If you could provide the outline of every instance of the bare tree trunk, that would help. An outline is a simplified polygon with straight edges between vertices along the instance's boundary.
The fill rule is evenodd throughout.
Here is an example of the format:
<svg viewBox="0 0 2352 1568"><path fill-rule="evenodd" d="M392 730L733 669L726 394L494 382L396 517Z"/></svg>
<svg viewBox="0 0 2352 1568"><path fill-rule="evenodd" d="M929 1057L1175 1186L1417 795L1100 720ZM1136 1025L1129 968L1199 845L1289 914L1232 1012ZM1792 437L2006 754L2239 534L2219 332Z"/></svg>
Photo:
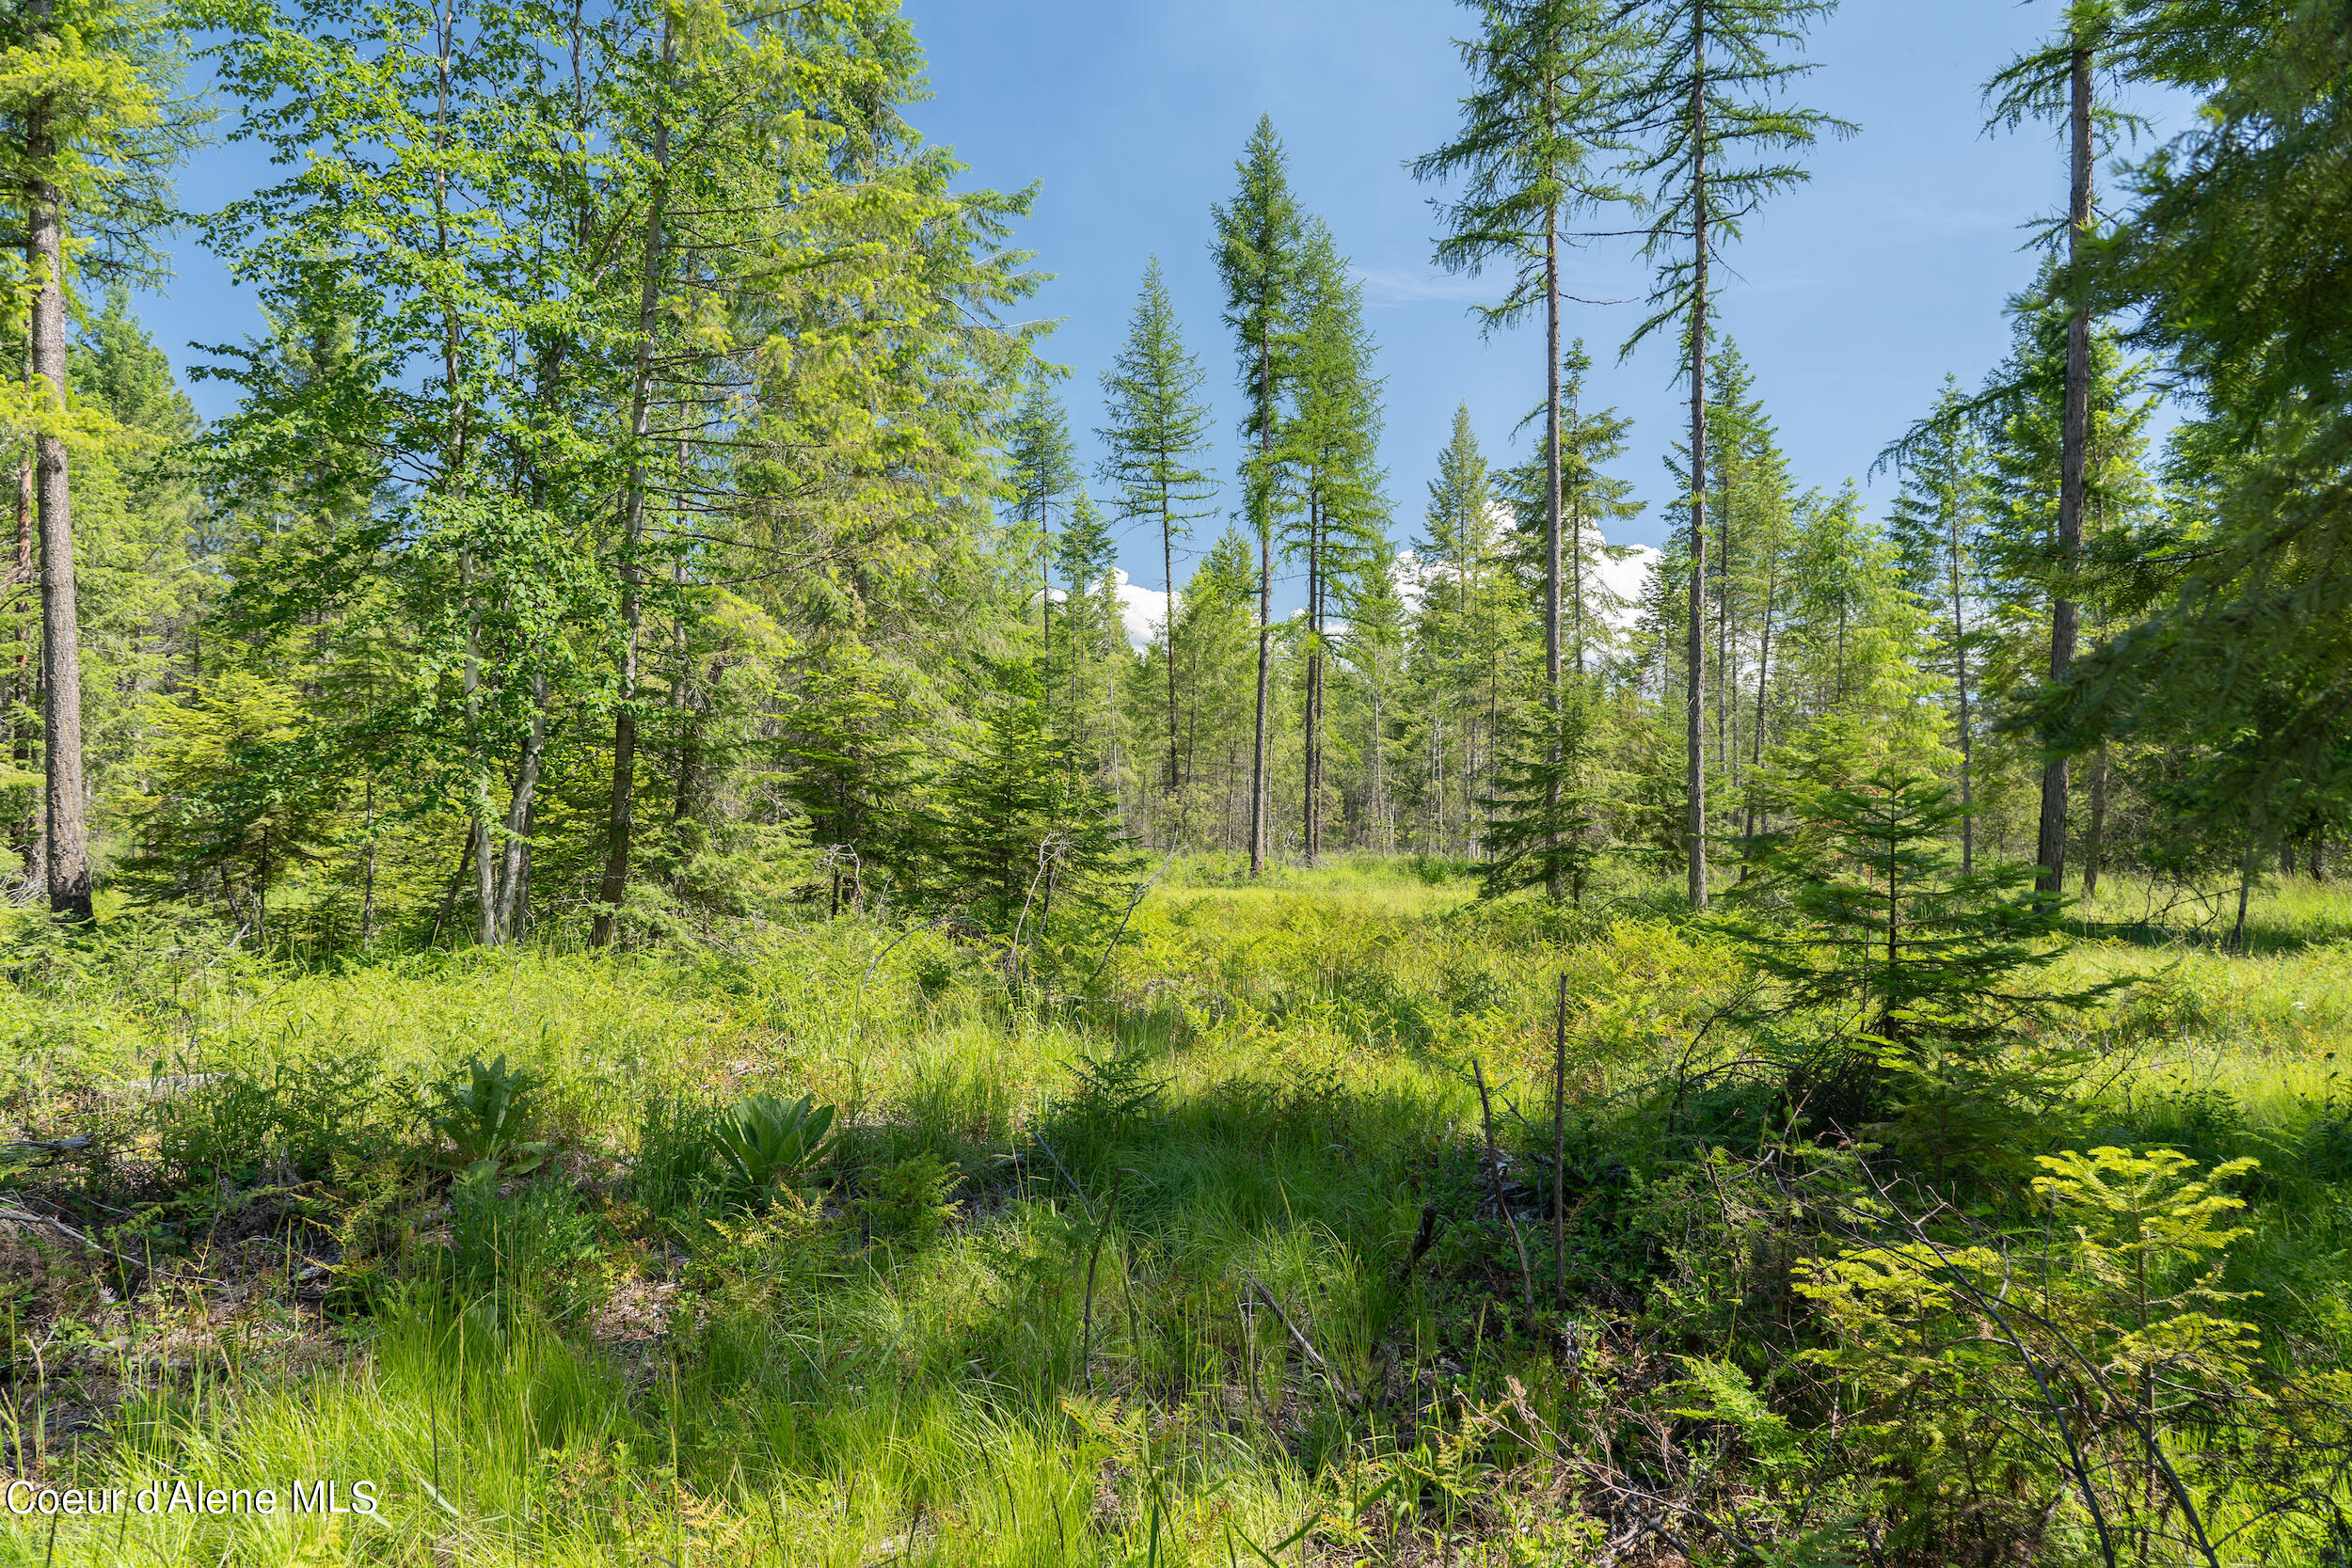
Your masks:
<svg viewBox="0 0 2352 1568"><path fill-rule="evenodd" d="M1319 502L1311 499L1309 530L1309 647L1305 705L1303 772L1305 776L1302 832L1305 861L1311 866L1317 863L1321 846L1321 706L1323 597L1322 522Z"/></svg>
<svg viewBox="0 0 2352 1568"><path fill-rule="evenodd" d="M518 934L517 900L527 851L529 821L532 814L545 747L548 704L547 679L543 672L534 674L534 705L531 729L527 737L504 821L494 927L503 941Z"/></svg>
<svg viewBox="0 0 2352 1568"><path fill-rule="evenodd" d="M460 858L438 909L428 937L428 946L437 942L439 931L452 916L469 866L472 862L480 836L479 823L469 822L468 833L461 850Z"/></svg>
<svg viewBox="0 0 2352 1568"><path fill-rule="evenodd" d="M1164 569L1166 594L1164 635L1167 655L1168 765L1167 788L1172 797L1179 789L1179 714L1176 652L1174 638L1177 606L1173 579L1171 500L1163 483L1161 500Z"/></svg>
<svg viewBox="0 0 2352 1568"><path fill-rule="evenodd" d="M2058 569L2071 575L2079 553L2088 478L2090 350L2090 317L2078 309L2069 317L2061 439L2062 450L2058 529ZM2092 166L2091 51L2080 38L2073 53L2070 112L2070 157L2069 261L2077 262L2090 220ZM2068 760L2060 755L2044 764L2037 847L2037 892L2054 895L2062 891L2069 798ZM2060 595L2052 600L2050 677L2054 685L2067 679L2075 651L2079 610L2062 578Z"/></svg>
<svg viewBox="0 0 2352 1568"><path fill-rule="evenodd" d="M1962 841L1962 869L1964 875L1973 870L1973 840L1972 764L1973 738L1966 649L1959 509L1954 505L1948 511L1948 560L1952 605L1961 767Z"/></svg>
<svg viewBox="0 0 2352 1568"><path fill-rule="evenodd" d="M607 818L607 853L590 940L593 946L611 945L616 914L626 896L632 854L634 776L638 742L635 706L642 616L642 546L644 530L645 503L643 449L648 433L654 331L663 258L670 133L666 119L656 117L650 148L657 176L649 199L643 245L636 350L630 398L631 465L624 505L624 538L621 566L623 617L626 629L614 721L613 761ZM664 15L662 51L665 70L675 58L674 25Z"/></svg>
<svg viewBox="0 0 2352 1568"><path fill-rule="evenodd" d="M2090 782L2090 818L2084 845L2083 896L2087 900L2095 898L2103 865L2104 835L2108 800L2109 752L2107 743L2102 740L2095 752Z"/></svg>
<svg viewBox="0 0 2352 1568"><path fill-rule="evenodd" d="M16 518L16 546L11 583L33 586L40 580L34 554L35 527L34 467L29 448L19 467ZM24 869L24 900L46 894L43 812L40 802L35 801L20 823L11 825ZM40 673L34 661L35 637L30 621L18 624L11 696L22 702L27 715L43 711L45 693ZM29 773L35 764L35 723L11 724L10 757L20 769Z"/></svg>
<svg viewBox="0 0 2352 1568"><path fill-rule="evenodd" d="M2242 863L2240 886L2238 892L2235 922L2230 941L2231 947L2241 952L2245 951L2246 932L2251 884L2255 877L2261 850L2260 839L2250 842Z"/></svg>
<svg viewBox="0 0 2352 1568"><path fill-rule="evenodd" d="M1550 723L1546 751L1548 765L1545 795L1548 857L1546 887L1548 895L1556 904L1563 895L1557 830L1560 805L1560 728L1563 670L1561 626L1563 526L1563 468L1561 444L1561 305L1558 206L1547 205L1545 245L1547 324L1546 485L1547 508L1545 613L1546 664L1546 704ZM1548 120L1553 117L1552 85L1546 85ZM1580 674L1583 664L1581 636L1577 652Z"/></svg>
<svg viewBox="0 0 2352 1568"><path fill-rule="evenodd" d="M45 877L51 911L59 918L85 923L94 916L86 815L76 582L67 449L46 420L34 435L34 480L40 542L45 764ZM44 98L26 110L25 144L30 175L27 259L35 286L30 323L32 373L42 401L62 413L67 390L62 201L46 170L58 151L51 126L53 107ZM48 31L49 0L31 0L32 29Z"/></svg>
<svg viewBox="0 0 2352 1568"><path fill-rule="evenodd" d="M1765 734L1772 624L1776 610L1777 550L1768 571L1765 600L1759 636L1759 658L1754 724L1751 744L1750 791L1744 830L1751 838L1767 825L1762 819L1757 783Z"/></svg>
<svg viewBox="0 0 2352 1568"><path fill-rule="evenodd" d="M363 949L371 945L373 934L374 891L378 845L374 826L373 777L371 771L365 785L364 819L367 841L363 868L363 894L360 922L360 942Z"/></svg>
<svg viewBox="0 0 2352 1568"><path fill-rule="evenodd" d="M1261 546L1261 565L1254 734L1249 821L1249 875L1254 878L1263 875L1267 852L1267 814L1268 710L1271 647L1270 635L1272 549L1271 457L1273 411L1269 341L1270 324L1262 322L1259 369L1261 409L1261 464L1258 525Z"/></svg>
<svg viewBox="0 0 2352 1568"><path fill-rule="evenodd" d="M1693 156L1692 195L1694 249L1692 316L1691 326L1691 560L1689 582L1686 715L1686 753L1688 895L1693 909L1706 910L1708 900L1705 759L1705 618L1707 435L1705 417L1709 244L1707 203L1706 78L1705 11L1698 16L1691 104Z"/></svg>

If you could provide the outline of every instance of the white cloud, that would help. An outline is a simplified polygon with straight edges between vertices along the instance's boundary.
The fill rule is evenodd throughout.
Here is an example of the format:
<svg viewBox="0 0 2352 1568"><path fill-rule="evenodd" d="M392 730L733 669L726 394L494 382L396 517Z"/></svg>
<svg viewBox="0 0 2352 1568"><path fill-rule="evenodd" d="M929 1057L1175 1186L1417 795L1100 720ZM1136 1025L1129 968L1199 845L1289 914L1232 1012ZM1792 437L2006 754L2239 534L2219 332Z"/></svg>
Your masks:
<svg viewBox="0 0 2352 1568"><path fill-rule="evenodd" d="M1625 554L1602 553L1597 565L1602 584L1621 602L1610 619L1616 631L1630 630L1638 618L1638 605L1648 573L1661 552L1648 545L1621 546ZM1423 562L1409 549L1396 555L1393 571L1397 590L1409 608L1417 609L1429 585L1445 575L1445 568ZM1595 547L1606 546L1606 541L1597 529L1588 531Z"/></svg>
<svg viewBox="0 0 2352 1568"><path fill-rule="evenodd" d="M1145 589L1133 584L1124 569L1114 568L1115 586L1121 608L1122 622L1131 644L1142 649L1157 641L1159 628L1167 618L1169 596L1167 592Z"/></svg>
<svg viewBox="0 0 2352 1568"><path fill-rule="evenodd" d="M1614 617L1619 628L1631 627L1638 616L1638 603L1645 581L1654 562L1660 559L1661 551L1647 545L1634 545L1623 558L1603 557L1598 567L1604 584L1627 605Z"/></svg>
<svg viewBox="0 0 2352 1568"><path fill-rule="evenodd" d="M1436 272L1355 266L1350 270L1364 291L1366 302L1377 308L1438 301L1461 302L1494 299L1508 289L1508 279L1440 274Z"/></svg>

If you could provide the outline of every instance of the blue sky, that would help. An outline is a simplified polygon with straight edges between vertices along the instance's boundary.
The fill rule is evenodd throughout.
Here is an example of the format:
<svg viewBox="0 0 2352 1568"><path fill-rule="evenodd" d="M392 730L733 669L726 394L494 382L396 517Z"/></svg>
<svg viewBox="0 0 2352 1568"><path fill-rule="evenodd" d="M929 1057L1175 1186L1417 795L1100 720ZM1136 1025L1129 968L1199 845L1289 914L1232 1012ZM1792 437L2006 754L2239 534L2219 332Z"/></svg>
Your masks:
<svg viewBox="0 0 2352 1568"><path fill-rule="evenodd" d="M1456 404L1467 402L1491 456L1504 456L1512 427L1541 394L1543 350L1539 325L1482 341L1465 308L1490 287L1432 269L1430 194L1403 166L1451 133L1465 83L1452 41L1470 13L1438 0L907 0L935 95L910 118L970 166L972 184L1039 189L1022 241L1053 276L1032 309L1059 323L1046 352L1074 372L1063 389L1090 462L1102 372L1119 346L1148 257L1159 255L1218 411L1219 467L1231 471L1240 408L1208 247L1210 205L1231 192L1234 161L1260 112L1270 113L1288 146L1299 198L1327 220L1363 277L1387 385L1386 459L1400 546L1419 534L1429 479ZM1751 218L1720 299L1721 317L1749 360L1803 482L1830 489L1850 477L1866 483L1873 456L1925 407L1947 371L1975 383L2007 349L2005 301L2033 275L2021 227L2062 203L2065 170L2048 128L1988 137L1980 133L1979 84L2054 21L2058 0L1847 0L1812 40L1819 70L1797 88L1803 102L1861 125L1858 137L1815 150L1812 181ZM1568 325L1598 360L1593 392L1635 420L1623 472L1655 499L1680 409L1671 356L1662 343L1617 364L1616 348L1639 313L1630 306L1574 308ZM179 280L142 309L177 365L189 364L188 341L230 341L259 328L258 315L189 237L178 242ZM183 201L199 209L250 188L265 171L251 148L215 146L198 154L183 180ZM1570 291L1596 299L1638 299L1646 278L1624 244L1608 241L1572 259ZM1121 552L1138 583L1158 586L1157 543L1136 532ZM1624 542L1656 542L1664 525L1654 510L1621 530ZM208 416L226 412L227 388L204 383L190 388Z"/></svg>

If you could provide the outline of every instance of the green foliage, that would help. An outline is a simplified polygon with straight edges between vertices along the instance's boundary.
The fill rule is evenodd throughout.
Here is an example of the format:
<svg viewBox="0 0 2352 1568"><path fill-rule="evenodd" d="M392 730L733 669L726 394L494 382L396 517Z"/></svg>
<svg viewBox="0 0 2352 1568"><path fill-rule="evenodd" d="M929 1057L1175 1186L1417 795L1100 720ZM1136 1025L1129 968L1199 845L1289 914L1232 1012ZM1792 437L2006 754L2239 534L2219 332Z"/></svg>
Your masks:
<svg viewBox="0 0 2352 1568"><path fill-rule="evenodd" d="M2058 911L2031 895L2027 867L1960 872L1949 843L1963 811L1944 785L1900 765L1884 765L1857 779L1828 778L1792 791L1792 827L1767 839L1733 899L1748 917L1732 927L1789 1007L1820 1019L1827 1047L1800 1067L1797 1089L1816 1115L1853 1134L1866 1128L1931 1160L1935 1169L1997 1170L2021 1159L2020 1138L2034 1117L2059 1102L2070 1063L2024 1049L2032 1028L2060 1011L2081 1009L2112 986L2068 993L2025 989L2023 979L2055 960Z"/></svg>
<svg viewBox="0 0 2352 1568"><path fill-rule="evenodd" d="M950 1197L962 1180L961 1172L942 1160L936 1152L924 1149L866 1173L856 1209L866 1224L878 1235L919 1247L935 1240L960 1210Z"/></svg>
<svg viewBox="0 0 2352 1568"><path fill-rule="evenodd" d="M2231 1314L2248 1298L2222 1286L2227 1251L2251 1232L2225 1222L2245 1204L2220 1188L2254 1163L2233 1161L2201 1173L2184 1155L2105 1148L2043 1157L2033 1188L2048 1208L2049 1227L2001 1238L1941 1241L1923 1228L1894 1243L1848 1247L1801 1269L1795 1289L1821 1317L1832 1343L1804 1355L1836 1378L1887 1464L1879 1480L1902 1546L1918 1551L1986 1528L2023 1544L2042 1536L2060 1509L2114 1552L2154 1553L2153 1561L2185 1560L2224 1498L2263 1480L2296 1439L2280 1382L2259 1359L2255 1326Z"/></svg>
<svg viewBox="0 0 2352 1568"><path fill-rule="evenodd" d="M812 1177L819 1164L832 1151L835 1107L818 1104L812 1094L788 1103L765 1092L746 1097L717 1118L711 1133L730 1193L739 1200L762 1209L788 1193L807 1202Z"/></svg>
<svg viewBox="0 0 2352 1568"><path fill-rule="evenodd" d="M426 1125L450 1147L442 1162L474 1180L491 1182L537 1170L554 1149L554 1143L534 1136L540 1130L541 1076L528 1069L509 1068L504 1052L488 1062L470 1055L452 1076L428 1085L423 1115Z"/></svg>

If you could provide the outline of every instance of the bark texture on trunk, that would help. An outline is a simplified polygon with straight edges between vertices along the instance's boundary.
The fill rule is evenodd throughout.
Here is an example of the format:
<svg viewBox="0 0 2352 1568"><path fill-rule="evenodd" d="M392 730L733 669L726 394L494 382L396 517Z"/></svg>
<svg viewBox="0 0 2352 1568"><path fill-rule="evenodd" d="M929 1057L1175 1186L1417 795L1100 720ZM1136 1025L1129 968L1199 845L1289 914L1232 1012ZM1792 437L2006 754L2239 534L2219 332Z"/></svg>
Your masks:
<svg viewBox="0 0 2352 1568"><path fill-rule="evenodd" d="M1273 433L1270 343L1262 325L1259 369L1261 419L1261 471L1257 504L1261 559L1253 756L1249 824L1250 858L1249 874L1254 878L1263 874L1267 856L1267 784L1272 548L1271 482L1270 468Z"/></svg>
<svg viewBox="0 0 2352 1568"><path fill-rule="evenodd" d="M1164 636L1167 662L1168 698L1168 764L1167 787L1171 798L1179 790L1179 718L1177 665L1174 637L1177 606L1173 579L1171 500L1164 484L1161 499L1164 578L1166 595Z"/></svg>
<svg viewBox="0 0 2352 1568"><path fill-rule="evenodd" d="M1561 300L1558 254L1558 211L1556 205L1547 210L1546 247L1547 351L1546 465L1547 504L1545 631L1546 642L1546 705L1551 721L1546 754L1550 767L1546 783L1546 820L1556 829L1560 804L1560 724L1563 666L1561 626L1563 526L1563 470L1561 442ZM1556 903L1563 896L1556 832L1550 838L1546 893ZM1581 637L1577 655L1581 673L1582 653Z"/></svg>
<svg viewBox="0 0 2352 1568"><path fill-rule="evenodd" d="M45 881L51 911L61 919L85 922L93 918L92 884L86 816L76 579L67 450L59 435L45 427L34 435L34 490L39 523L42 619ZM36 176L29 194L28 259L35 281L30 325L32 374L51 404L61 412L67 389L62 206L59 193L41 172L56 154L48 104L37 103L26 116L26 150ZM46 27L48 5L39 0L31 10L37 29Z"/></svg>
<svg viewBox="0 0 2352 1568"><path fill-rule="evenodd" d="M642 621L643 575L640 555L644 531L645 501L643 452L649 427L654 331L663 254L670 132L665 120L656 119L651 150L658 176L649 202L643 248L636 350L631 389L630 427L634 450L623 515L622 601L625 635L614 721L613 758L607 818L607 851L590 938L592 945L606 946L613 941L616 912L625 899L632 856L634 776L638 744L635 705ZM672 24L665 19L661 55L665 68L675 56Z"/></svg>
<svg viewBox="0 0 2352 1568"><path fill-rule="evenodd" d="M1693 909L1706 910L1708 900L1706 789L1704 749L1706 657L1705 616L1707 435L1705 420L1708 241L1706 146L1706 40L1703 11L1696 37L1691 106L1693 162L1692 195L1694 249L1692 312L1691 327L1691 562L1688 593L1686 742L1688 896Z"/></svg>
<svg viewBox="0 0 2352 1568"><path fill-rule="evenodd" d="M2058 549L2059 572L2071 575L2079 552L2088 477L2090 350L2090 317L2079 309L2069 318L2061 438L2062 444ZM2077 261L2090 217L2092 166L2091 51L2079 43L2073 53L2070 95L2070 158L2069 261ZM2063 888L2069 796L2068 759L2053 756L2044 768L2037 844L2037 892L2057 895ZM2078 609L2064 582L2052 604L2049 677L2054 684L2066 680L2074 661L2078 631Z"/></svg>

